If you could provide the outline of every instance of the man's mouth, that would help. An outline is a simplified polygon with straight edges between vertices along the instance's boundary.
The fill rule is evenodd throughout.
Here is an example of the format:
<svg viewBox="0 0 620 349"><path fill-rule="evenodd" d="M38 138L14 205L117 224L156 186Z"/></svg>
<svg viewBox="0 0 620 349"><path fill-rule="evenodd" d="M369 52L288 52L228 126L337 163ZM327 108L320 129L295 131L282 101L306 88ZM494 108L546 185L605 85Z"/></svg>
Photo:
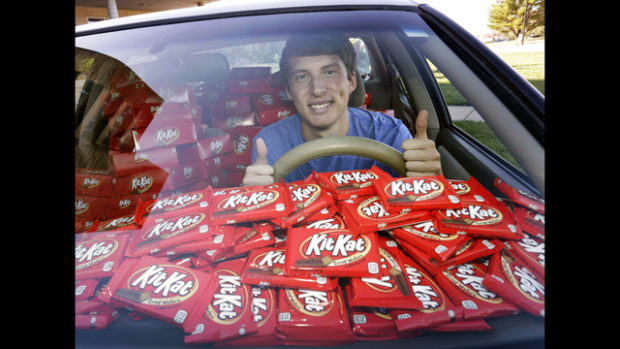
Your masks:
<svg viewBox="0 0 620 349"><path fill-rule="evenodd" d="M330 102L325 102L323 103L318 103L310 104L309 107L314 110L319 110L327 107L332 103Z"/></svg>

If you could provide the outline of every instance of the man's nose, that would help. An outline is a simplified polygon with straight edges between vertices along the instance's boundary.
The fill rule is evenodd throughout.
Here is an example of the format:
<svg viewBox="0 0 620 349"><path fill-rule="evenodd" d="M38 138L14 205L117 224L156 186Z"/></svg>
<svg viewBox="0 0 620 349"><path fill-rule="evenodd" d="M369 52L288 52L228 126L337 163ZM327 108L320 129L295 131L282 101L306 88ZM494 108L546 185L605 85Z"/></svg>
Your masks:
<svg viewBox="0 0 620 349"><path fill-rule="evenodd" d="M322 78L320 77L313 77L312 80L312 87L311 85L313 95L319 97L317 96L322 96L326 91L326 85Z"/></svg>

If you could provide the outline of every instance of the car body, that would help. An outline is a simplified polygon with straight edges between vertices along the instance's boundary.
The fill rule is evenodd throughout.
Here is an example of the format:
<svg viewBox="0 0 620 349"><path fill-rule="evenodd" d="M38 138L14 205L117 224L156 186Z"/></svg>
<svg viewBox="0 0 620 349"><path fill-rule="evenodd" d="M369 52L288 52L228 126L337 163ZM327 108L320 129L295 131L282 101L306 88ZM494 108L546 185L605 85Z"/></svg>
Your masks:
<svg viewBox="0 0 620 349"><path fill-rule="evenodd" d="M400 117L413 133L413 122L418 111L424 109L429 113L427 136L434 140L441 155L443 175L450 179L466 179L473 177L497 196L503 196L493 185L495 177L522 191L544 198L545 142L544 96L478 40L454 22L429 6L403 0L375 1L340 1L218 1L204 6L121 18L76 27L76 173L97 173L109 179L111 167L125 163L123 175L133 172L125 157L146 154L151 162L170 174L167 180L149 182L150 189L124 193L134 199L149 200L159 195L192 190L201 186L230 187L239 185L245 166L249 165L247 154L235 158L232 130L264 126L289 113L286 102L264 120L259 120L259 110L248 110L258 102L250 97L263 91L282 92L282 87L277 85L279 53L288 34L304 31L343 31L357 43L360 75L364 90L371 97L355 102ZM522 314L489 320L494 333L430 333L411 339L400 339L394 343L400 347L439 347L482 346L537 342L544 340L543 319ZM153 319L138 321L121 318L105 331L76 331L77 347L144 345L156 342L160 345L183 346L183 331ZM447 76L451 83L471 104L520 165L512 164L459 128L453 120L441 89L434 75L437 71ZM242 72L246 71L268 79L269 88L246 86L235 91L248 97L234 102L247 108L239 115L226 114L231 105L216 105L218 84L227 79L232 69ZM112 196L106 193L90 194L78 191L76 195L76 221L104 220L131 214L135 202L119 209L102 208L98 213L79 216L77 197L102 202ZM158 115L179 115L177 129L162 136L162 143L138 145L140 138L149 132L150 123ZM200 153L196 163L210 157L211 172L195 167L188 170L170 157ZM222 141L209 150L200 140L221 137ZM127 88L138 88L147 93L127 92ZM220 151L222 155L215 164L212 156ZM119 93L132 97L115 99Z"/></svg>

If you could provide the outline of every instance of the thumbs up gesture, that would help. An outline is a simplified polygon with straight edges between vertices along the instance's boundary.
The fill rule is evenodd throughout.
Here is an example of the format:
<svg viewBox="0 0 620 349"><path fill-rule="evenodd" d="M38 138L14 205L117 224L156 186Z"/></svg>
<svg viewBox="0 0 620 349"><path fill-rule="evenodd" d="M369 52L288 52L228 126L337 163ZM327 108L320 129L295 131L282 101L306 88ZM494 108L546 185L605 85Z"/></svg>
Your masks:
<svg viewBox="0 0 620 349"><path fill-rule="evenodd" d="M267 146L262 138L256 138L256 158L254 164L247 166L243 180L243 186L264 185L270 184L274 182L273 173L274 175L274 170L272 166L267 163Z"/></svg>
<svg viewBox="0 0 620 349"><path fill-rule="evenodd" d="M421 110L416 117L415 128L415 134L414 138L403 141L402 146L404 159L408 177L412 177L430 175L436 175L441 173L441 168L440 155L436 148L434 141L429 139L427 135L427 126L428 114L426 110Z"/></svg>

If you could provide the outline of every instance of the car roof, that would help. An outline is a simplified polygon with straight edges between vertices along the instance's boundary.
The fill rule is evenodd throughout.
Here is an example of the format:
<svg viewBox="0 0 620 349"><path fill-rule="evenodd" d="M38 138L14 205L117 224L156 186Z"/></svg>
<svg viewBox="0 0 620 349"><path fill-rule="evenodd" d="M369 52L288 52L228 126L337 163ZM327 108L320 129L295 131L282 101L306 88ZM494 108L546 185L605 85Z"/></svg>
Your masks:
<svg viewBox="0 0 620 349"><path fill-rule="evenodd" d="M227 14L238 14L244 12L257 12L281 9L295 8L357 6L385 6L408 7L417 6L419 3L409 0L298 0L294 1L286 0L221 0L206 4L202 6L149 13L123 17L92 23L75 26L75 30L76 34L86 34L92 32L115 30L165 21L172 21L194 17L198 17L219 16Z"/></svg>

